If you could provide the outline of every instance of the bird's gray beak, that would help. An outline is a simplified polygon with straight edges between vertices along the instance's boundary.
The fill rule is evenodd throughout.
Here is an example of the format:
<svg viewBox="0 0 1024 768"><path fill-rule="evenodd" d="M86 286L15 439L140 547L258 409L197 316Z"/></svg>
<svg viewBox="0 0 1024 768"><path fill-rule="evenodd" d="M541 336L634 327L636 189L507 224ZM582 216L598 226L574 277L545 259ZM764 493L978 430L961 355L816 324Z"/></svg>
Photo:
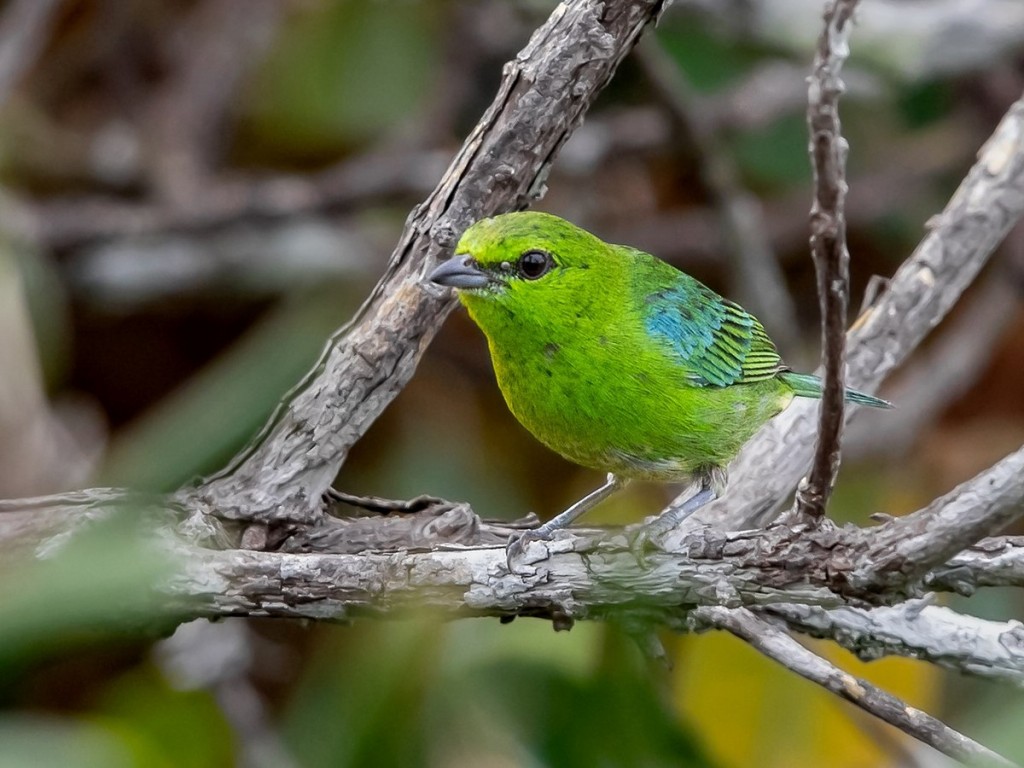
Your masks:
<svg viewBox="0 0 1024 768"><path fill-rule="evenodd" d="M449 287L465 289L484 288L490 281L489 276L475 265L471 256L464 254L458 254L438 265L428 278L432 282Z"/></svg>

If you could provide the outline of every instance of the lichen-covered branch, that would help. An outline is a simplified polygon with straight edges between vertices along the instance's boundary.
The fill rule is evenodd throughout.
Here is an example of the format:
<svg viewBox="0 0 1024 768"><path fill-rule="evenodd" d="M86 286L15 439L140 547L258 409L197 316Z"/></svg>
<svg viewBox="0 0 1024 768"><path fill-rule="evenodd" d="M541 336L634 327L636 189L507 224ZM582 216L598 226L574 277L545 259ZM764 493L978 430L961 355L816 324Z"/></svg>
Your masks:
<svg viewBox="0 0 1024 768"><path fill-rule="evenodd" d="M922 599L894 605L867 609L848 607L825 609L817 606L789 604L768 606L763 610L766 615L784 620L788 628L814 637L831 639L867 662L888 655L899 655L927 661L957 671L999 680L1024 688L1024 624L1015 620L997 622L964 615L942 606L931 605Z"/></svg>
<svg viewBox="0 0 1024 768"><path fill-rule="evenodd" d="M928 571L982 538L997 533L1024 514L1024 482L1024 446L980 474L935 500L925 508L910 515L892 520L875 531L867 556L851 575L851 582L859 588L883 587L891 584L913 582Z"/></svg>
<svg viewBox="0 0 1024 768"><path fill-rule="evenodd" d="M926 588L942 591L951 591L970 596L977 588L995 586L1024 588L1024 537L1018 536L988 538L964 549L945 563L928 572L922 580Z"/></svg>

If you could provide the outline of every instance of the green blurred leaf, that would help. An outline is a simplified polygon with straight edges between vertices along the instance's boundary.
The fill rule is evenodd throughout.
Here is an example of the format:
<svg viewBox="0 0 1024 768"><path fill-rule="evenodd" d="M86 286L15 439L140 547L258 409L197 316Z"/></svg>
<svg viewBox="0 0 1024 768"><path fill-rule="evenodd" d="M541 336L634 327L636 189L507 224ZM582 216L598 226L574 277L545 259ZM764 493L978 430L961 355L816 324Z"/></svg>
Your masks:
<svg viewBox="0 0 1024 768"><path fill-rule="evenodd" d="M661 682L668 672L646 666L632 642L612 626L597 627L604 637L595 668L584 674L576 674L564 665L547 663L541 659L507 658L465 670L464 690L470 699L477 697L518 742L520 751L537 764L565 767L620 766L711 766L694 738L680 723L663 693ZM569 644L571 639L558 635L554 641Z"/></svg>
<svg viewBox="0 0 1024 768"><path fill-rule="evenodd" d="M443 626L411 621L382 625L362 625L357 632L338 632L333 636L346 641L345 648L335 647L319 657L294 696L283 725L283 733L293 753L305 768L343 768L347 766L414 766L424 764L427 735L423 726L423 705L425 688L431 684L438 651L445 635Z"/></svg>
<svg viewBox="0 0 1024 768"><path fill-rule="evenodd" d="M130 745L116 734L96 724L77 722L50 717L21 715L0 717L0 768L136 768L147 764L138 761ZM162 762L149 762L147 768L162 768Z"/></svg>
<svg viewBox="0 0 1024 768"><path fill-rule="evenodd" d="M43 559L6 558L0 581L3 586L0 597L0 674L11 669L10 665L85 642L95 642L134 633L160 619L163 608L155 591L156 585L171 573L174 566L170 555L141 534L135 520L126 512L110 520L93 524Z"/></svg>
<svg viewBox="0 0 1024 768"><path fill-rule="evenodd" d="M704 26L695 23L683 13L669 14L657 29L658 40L686 74L688 80L700 91L714 92L737 80L763 58L762 54L737 44L735 38L718 36Z"/></svg>
<svg viewBox="0 0 1024 768"><path fill-rule="evenodd" d="M96 710L100 718L116 731L132 734L132 742L146 746L136 751L159 755L167 766L188 766L192 768L216 768L234 763L234 735L214 697L206 690L184 691L174 690L152 666L147 665L134 670L114 681L105 691ZM148 765L140 759L139 765Z"/></svg>
<svg viewBox="0 0 1024 768"><path fill-rule="evenodd" d="M807 151L808 135L804 116L800 114L782 117L764 128L734 137L731 142L738 163L742 172L753 184L769 187L782 187L810 183L811 173Z"/></svg>
<svg viewBox="0 0 1024 768"><path fill-rule="evenodd" d="M482 619L443 624L415 619L396 624L364 624L330 633L336 644L314 659L285 719L285 732L291 748L305 767L388 766L513 765L590 766L707 766L691 736L680 725L660 687L667 673L648 669L630 640L614 629L593 623L578 624L571 633L554 633L548 623L523 618L508 625Z"/></svg>
<svg viewBox="0 0 1024 768"><path fill-rule="evenodd" d="M896 105L905 122L907 129L919 128L947 117L954 104L952 89L948 83L935 80L910 85L901 91Z"/></svg>

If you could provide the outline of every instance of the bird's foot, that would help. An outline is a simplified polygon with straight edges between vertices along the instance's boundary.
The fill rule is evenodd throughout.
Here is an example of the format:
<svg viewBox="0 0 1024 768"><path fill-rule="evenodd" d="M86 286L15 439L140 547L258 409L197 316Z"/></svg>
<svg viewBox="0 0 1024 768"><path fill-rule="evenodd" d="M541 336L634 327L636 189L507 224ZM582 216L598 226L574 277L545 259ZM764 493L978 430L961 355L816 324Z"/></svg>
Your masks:
<svg viewBox="0 0 1024 768"><path fill-rule="evenodd" d="M703 484L699 491L685 501L682 505L669 508L657 517L629 533L630 549L640 566L644 568L650 567L646 554L655 549L664 550L663 542L665 537L674 531L698 509L716 497L716 492L707 484Z"/></svg>
<svg viewBox="0 0 1024 768"><path fill-rule="evenodd" d="M663 536L671 530L673 526L666 526L660 517L648 523L638 525L626 532L629 549L640 567L646 569L650 567L648 556L650 552L663 549L660 543Z"/></svg>
<svg viewBox="0 0 1024 768"><path fill-rule="evenodd" d="M548 558L549 553L548 547L531 545L544 545L550 543L555 532L561 528L544 524L534 528L514 533L510 536L506 549L506 563L510 571L514 573L521 572L524 567Z"/></svg>

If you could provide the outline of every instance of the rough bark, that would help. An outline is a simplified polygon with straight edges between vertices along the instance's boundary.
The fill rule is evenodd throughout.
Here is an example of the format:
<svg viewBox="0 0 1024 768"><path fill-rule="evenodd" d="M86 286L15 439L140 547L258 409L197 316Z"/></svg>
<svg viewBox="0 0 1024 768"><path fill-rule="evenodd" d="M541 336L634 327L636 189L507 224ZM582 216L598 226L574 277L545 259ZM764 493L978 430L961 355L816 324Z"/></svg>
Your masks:
<svg viewBox="0 0 1024 768"><path fill-rule="evenodd" d="M816 443L810 470L797 489L797 513L807 520L821 519L837 477L840 460L840 447L845 411L845 331L849 298L849 254L846 242L845 200L847 191L846 174L847 143L841 132L838 103L845 86L840 77L842 66L849 54L849 39L857 0L838 0L827 7L810 80L807 119L810 135L809 149L814 181L814 194L810 216L810 249L814 261L822 320L822 365L824 376Z"/></svg>
<svg viewBox="0 0 1024 768"><path fill-rule="evenodd" d="M318 367L300 386L260 436L220 474L193 491L221 516L260 522L313 522L321 513L320 497L330 485L352 446L409 380L422 353L454 304L450 291L433 290L422 282L424 267L447 256L459 233L475 220L504 211L523 208L542 193L549 164L648 23L661 11L659 0L610 3L580 2L560 5L514 61L507 63L497 96L427 200L412 212L383 277L352 323L334 336Z"/></svg>
<svg viewBox="0 0 1024 768"><path fill-rule="evenodd" d="M734 531L764 520L792 490L811 459L812 405L796 405L768 426L734 464L732 491L705 516L720 527L678 532L641 562L619 532L573 530L529 549L530 561L509 570L504 546L514 526L481 522L466 505L426 502L405 515L339 520L326 515L324 494L355 442L404 385L452 304L449 293L424 287L421 274L448 251L465 225L482 216L525 206L540 193L551 160L644 28L660 12L661 2L580 0L559 6L505 73L497 97L429 198L412 213L384 276L353 322L332 339L322 359L251 445L218 474L169 497L143 497L113 488L0 504L0 548L53 556L79 530L124 508L137 512L180 563L175 577L161 584L160 604L178 617L279 616L339 621L428 609L445 616L543 616L563 626L575 620L607 618L686 629L710 625L730 630L787 666L954 756L993 756L939 723L810 655L764 616L801 632L828 635L866 655L873 652L921 655L959 669L1019 680L1020 627L1012 622L994 627L960 615L955 622L987 641L966 648L928 634L945 616L907 606L906 600L934 589L969 591L990 584L1024 586L1024 546L1019 538L984 539L1023 513L1022 449L912 516L865 529L820 523ZM849 335L850 384L870 389L903 360L952 306L1024 207L1024 100L1011 108L946 210L882 296L865 312Z"/></svg>
<svg viewBox="0 0 1024 768"><path fill-rule="evenodd" d="M1024 99L1014 102L980 152L977 160L944 210L930 221L927 235L891 279L885 292L861 314L847 335L847 385L872 392L887 375L896 369L950 310L1024 211ZM758 433L730 466L730 485L725 496L696 513L691 525L710 524L728 530L764 525L787 499L811 461L817 403L800 399Z"/></svg>

